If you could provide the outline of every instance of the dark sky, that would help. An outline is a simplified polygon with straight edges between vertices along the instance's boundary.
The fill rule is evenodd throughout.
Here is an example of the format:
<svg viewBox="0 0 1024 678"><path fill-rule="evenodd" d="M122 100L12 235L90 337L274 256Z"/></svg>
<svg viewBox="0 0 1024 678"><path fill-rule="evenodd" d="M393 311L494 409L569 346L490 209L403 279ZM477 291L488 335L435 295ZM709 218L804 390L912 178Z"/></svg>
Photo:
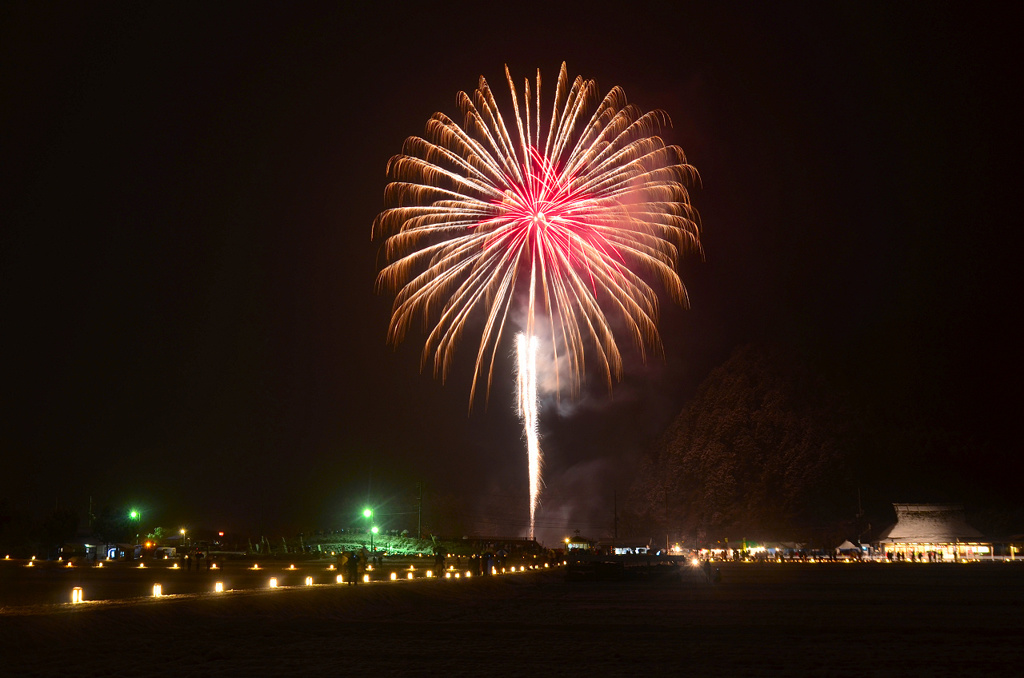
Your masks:
<svg viewBox="0 0 1024 678"><path fill-rule="evenodd" d="M666 139L682 146L703 180L692 196L701 215L706 259L686 259L680 270L693 302L690 311L665 305L662 322L666 359L643 366L631 358L628 376L611 398L597 386L580 403L542 412L547 490L539 526L550 541L576 527L596 535L608 529L614 492L625 493L634 463L709 372L744 342L772 339L820 356L883 412L899 410L975 442L959 462L981 482L1019 474L1019 320L1019 57L1008 36L1021 17L945 4L732 5L712 10L671 3L603 10L514 4L491 10L433 3L427 10L386 3L308 5L147 3L5 3L0 11L4 401L0 438L0 498L40 515L58 502L84 512L88 503L142 506L150 523L268 532L343 526L366 500L394 513L407 511L421 481L430 499L481 506L476 530L500 534L525 533L526 463L507 377L467 414L471 344L446 385L419 371L419 336L394 349L384 344L391 300L374 292L379 244L370 240L371 222L384 205L385 164L436 110L456 115L455 93L473 89L482 74L500 91L506 63L519 81L539 69L552 84L561 62L606 89L619 84L641 109L664 108L674 121Z"/></svg>

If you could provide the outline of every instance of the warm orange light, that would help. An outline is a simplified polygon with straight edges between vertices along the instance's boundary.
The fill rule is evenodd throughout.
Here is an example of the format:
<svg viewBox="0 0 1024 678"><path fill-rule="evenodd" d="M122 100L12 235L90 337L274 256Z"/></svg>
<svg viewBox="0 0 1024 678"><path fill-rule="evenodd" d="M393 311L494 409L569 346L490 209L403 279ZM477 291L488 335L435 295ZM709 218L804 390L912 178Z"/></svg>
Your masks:
<svg viewBox="0 0 1024 678"><path fill-rule="evenodd" d="M82 603L84 599L83 593L83 589L80 587L74 587L72 591L71 600L72 604Z"/></svg>

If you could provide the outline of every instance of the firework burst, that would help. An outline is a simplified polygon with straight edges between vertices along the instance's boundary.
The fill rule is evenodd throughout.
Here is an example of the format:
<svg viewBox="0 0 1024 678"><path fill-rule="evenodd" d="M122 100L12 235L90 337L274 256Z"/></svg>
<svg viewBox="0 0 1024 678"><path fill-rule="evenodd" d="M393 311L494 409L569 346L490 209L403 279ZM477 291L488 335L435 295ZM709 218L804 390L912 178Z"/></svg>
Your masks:
<svg viewBox="0 0 1024 678"><path fill-rule="evenodd" d="M489 395L496 355L515 300L525 308L524 334L535 336L537 315L547 316L557 374L560 361L566 361L569 393L577 394L588 355L609 387L622 376L622 359L610 318L618 318L618 332L629 335L645 359L647 350L661 348L657 327L658 297L651 283L658 281L675 301L687 305L686 293L675 268L684 251L700 251L698 220L685 188L697 175L678 146L666 145L657 133L669 120L662 111L644 113L629 103L618 86L601 98L595 81L578 77L570 83L564 62L558 77L549 121L542 125L540 72L533 93L527 79L521 101L506 66L513 113L512 135L483 76L473 94L458 93L462 125L440 112L429 118L424 136L407 138L402 153L389 160L386 199L390 206L374 221L373 238L385 238L378 286L397 293L387 339L397 345L419 318L427 334L422 355L423 365L432 361L435 375L447 377L460 336L471 321L483 321L470 394L471 407L483 378Z"/></svg>

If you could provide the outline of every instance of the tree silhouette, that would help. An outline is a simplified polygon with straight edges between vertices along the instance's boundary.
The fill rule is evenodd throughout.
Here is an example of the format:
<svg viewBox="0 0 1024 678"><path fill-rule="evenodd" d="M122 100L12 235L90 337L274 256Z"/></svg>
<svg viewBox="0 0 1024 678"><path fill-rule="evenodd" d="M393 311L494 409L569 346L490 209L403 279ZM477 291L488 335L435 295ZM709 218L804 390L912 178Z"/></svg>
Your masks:
<svg viewBox="0 0 1024 678"><path fill-rule="evenodd" d="M738 349L725 364L713 371L642 464L631 492L631 503L641 514L668 530L704 539L773 537L781 539L823 538L844 518L852 517L857 495L849 479L847 463L853 443L854 417L820 377L800 362L776 349L750 345Z"/></svg>

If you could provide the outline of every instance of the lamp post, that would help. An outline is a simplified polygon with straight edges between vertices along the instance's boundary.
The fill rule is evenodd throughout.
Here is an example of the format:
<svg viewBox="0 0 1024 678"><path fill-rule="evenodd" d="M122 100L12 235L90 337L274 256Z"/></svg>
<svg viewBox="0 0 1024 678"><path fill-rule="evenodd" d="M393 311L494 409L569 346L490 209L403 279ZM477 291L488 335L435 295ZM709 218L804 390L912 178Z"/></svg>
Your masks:
<svg viewBox="0 0 1024 678"><path fill-rule="evenodd" d="M373 524L373 512L372 508L368 507L363 509L363 516L369 520L371 527L370 531L371 535L371 553L375 552L374 551L374 535L378 532L378 528Z"/></svg>
<svg viewBox="0 0 1024 678"><path fill-rule="evenodd" d="M130 521L134 524L136 531L136 540L135 544L138 545L140 533L139 532L139 525L141 518L141 513L137 509L133 508L129 511L128 517Z"/></svg>

